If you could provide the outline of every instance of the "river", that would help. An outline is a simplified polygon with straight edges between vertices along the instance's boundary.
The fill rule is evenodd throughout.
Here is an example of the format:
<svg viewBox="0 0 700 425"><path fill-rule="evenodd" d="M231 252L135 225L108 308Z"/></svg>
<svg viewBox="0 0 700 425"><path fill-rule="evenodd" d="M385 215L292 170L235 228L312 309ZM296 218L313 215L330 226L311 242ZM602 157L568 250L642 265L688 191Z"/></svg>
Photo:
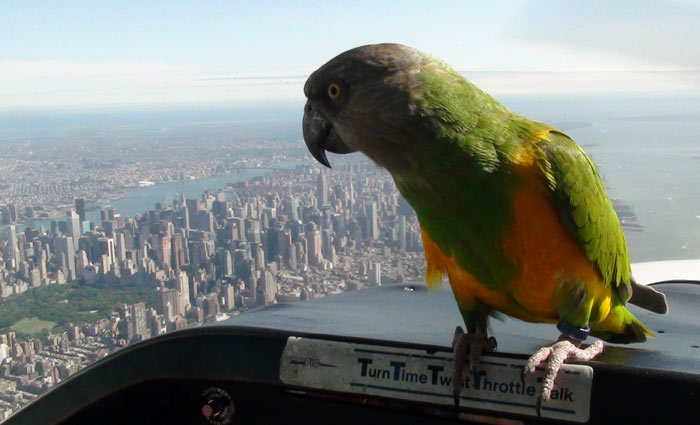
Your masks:
<svg viewBox="0 0 700 425"><path fill-rule="evenodd" d="M292 169L298 165L296 161L283 161L271 168L244 168L240 172L204 178L173 182L140 188L127 193L123 198L104 204L86 204L86 220L97 223L101 223L100 210L107 207L111 208L122 216L133 216L155 208L157 202L170 203L184 193L189 199L200 198L206 189L211 189L214 193L232 183L248 180L265 175L279 169ZM51 219L41 219L39 220L30 220L17 225L17 232L23 232L26 227L37 227L43 225L46 229L50 229ZM57 218L56 221L60 221L64 218Z"/></svg>

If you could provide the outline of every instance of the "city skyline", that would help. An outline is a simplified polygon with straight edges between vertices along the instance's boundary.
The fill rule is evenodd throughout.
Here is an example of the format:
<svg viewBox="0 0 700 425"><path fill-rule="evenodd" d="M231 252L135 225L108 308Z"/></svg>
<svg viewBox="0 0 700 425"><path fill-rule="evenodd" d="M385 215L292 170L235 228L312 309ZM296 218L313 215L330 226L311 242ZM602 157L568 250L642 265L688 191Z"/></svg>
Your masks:
<svg viewBox="0 0 700 425"><path fill-rule="evenodd" d="M21 335L13 330L0 335L0 377L14 385L0 400L1 417L97 359L134 342L208 321L223 320L241 311L278 302L294 302L382 284L419 279L424 272L421 239L417 219L384 172L365 162L338 167L332 174L319 168L301 165L287 171L275 171L254 180L240 181L215 193L207 190L198 198L186 198L184 194L170 202L159 203L137 217L123 216L113 209L102 209L99 222L81 221L77 210L84 208L84 200L79 197L61 219L52 221L49 229L28 227L18 235L14 223L7 226L0 239L3 262L0 268L0 297L10 300L34 288L77 283L92 287L143 287L151 291L152 303L148 300L116 306L106 319L57 325L42 337Z"/></svg>

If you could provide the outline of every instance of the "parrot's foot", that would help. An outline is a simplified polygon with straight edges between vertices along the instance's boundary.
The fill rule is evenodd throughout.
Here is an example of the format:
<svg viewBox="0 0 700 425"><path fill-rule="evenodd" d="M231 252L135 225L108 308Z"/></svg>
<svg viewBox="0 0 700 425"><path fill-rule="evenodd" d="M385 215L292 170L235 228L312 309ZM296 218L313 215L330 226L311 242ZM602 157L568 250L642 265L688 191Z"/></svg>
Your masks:
<svg viewBox="0 0 700 425"><path fill-rule="evenodd" d="M452 382L455 406L459 406L459 397L461 390L463 377L463 373L465 362L469 361L469 366L472 371L479 365L482 351L491 351L495 349L497 345L495 338L486 336L486 333L478 332L465 334L461 326L457 326L453 339L453 369Z"/></svg>
<svg viewBox="0 0 700 425"><path fill-rule="evenodd" d="M557 343L549 347L544 347L540 349L528 359L523 371L523 375L534 372L537 366L546 360L546 374L542 386L542 391L538 397L536 408L539 416L542 404L550 399L554 384L555 379L561 367L565 360L588 361L593 359L603 351L603 345L602 341L596 341L585 349L578 348L581 341L562 335Z"/></svg>

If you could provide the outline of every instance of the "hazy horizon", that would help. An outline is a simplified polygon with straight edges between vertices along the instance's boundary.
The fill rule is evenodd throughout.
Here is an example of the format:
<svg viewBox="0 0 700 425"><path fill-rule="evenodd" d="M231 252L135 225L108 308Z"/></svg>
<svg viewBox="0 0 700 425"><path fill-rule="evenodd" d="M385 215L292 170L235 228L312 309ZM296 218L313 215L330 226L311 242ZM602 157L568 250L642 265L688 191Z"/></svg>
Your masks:
<svg viewBox="0 0 700 425"><path fill-rule="evenodd" d="M0 111L78 108L239 105L262 102L278 103L303 101L302 84L309 73L341 52L360 45L387 42L403 43L440 57L489 93L500 95L545 93L554 94L657 93L700 94L700 39L695 35L700 24L700 5L690 0L662 1L588 1L584 7L568 2L517 1L428 3L416 1L359 2L349 9L343 2L308 3L304 2L182 2L165 4L155 1L126 1L115 4L75 0L29 8L24 1L0 1L0 25L7 30L0 42L3 57L0 61Z"/></svg>
<svg viewBox="0 0 700 425"><path fill-rule="evenodd" d="M301 122L304 100L272 104L265 104L261 102L252 102L248 105L192 105L111 107L0 111L0 126L3 130L0 141L46 136L57 130L64 131L106 128L114 129L122 127L143 128L197 126L233 124L246 125L276 122L298 127L298 134L301 138ZM540 94L498 95L493 96L512 110L531 119L544 122L562 121L561 116L567 116L566 121L573 122L580 121L588 115L613 111L609 119L624 119L629 120L650 118L666 120L700 121L700 94L691 93L682 95L667 93L645 94L633 93L577 94ZM559 115L538 107L538 103L566 105ZM595 109L589 106L595 102Z"/></svg>

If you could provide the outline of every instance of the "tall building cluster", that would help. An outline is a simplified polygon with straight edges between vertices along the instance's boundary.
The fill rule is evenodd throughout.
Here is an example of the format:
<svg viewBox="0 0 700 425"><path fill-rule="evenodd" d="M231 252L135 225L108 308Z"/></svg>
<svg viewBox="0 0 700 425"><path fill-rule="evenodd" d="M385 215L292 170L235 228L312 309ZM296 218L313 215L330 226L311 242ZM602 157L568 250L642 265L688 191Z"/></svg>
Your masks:
<svg viewBox="0 0 700 425"><path fill-rule="evenodd" d="M85 202L78 198L61 220L52 221L47 228L25 228L21 233L13 223L0 234L0 294L3 298L22 293L34 287L80 281L87 285L138 286L153 288L153 305L142 302L119 306L110 318L93 323L71 324L57 333L55 329L43 338L18 339L13 332L0 336L0 382L13 381L14 406L24 403L18 394L39 394L88 363L130 343L198 323L228 317L222 313L280 302L292 302L409 279L422 279L424 268L420 231L415 215L398 193L389 175L368 164L338 166L332 173L312 166L276 172L253 181L239 182L215 193L208 191L193 199L181 194L170 203L159 203L139 216L125 217L112 209L101 210L100 222L85 221ZM2 402L5 393L0 388L0 417L5 406Z"/></svg>
<svg viewBox="0 0 700 425"><path fill-rule="evenodd" d="M0 293L2 297L21 293L32 287L81 280L89 284L148 285L153 287L156 295L155 310L172 327L178 318L196 321L217 316L224 304L228 310L236 306L250 307L326 294L403 279L407 273L416 277L419 271L411 255L421 252L421 240L415 216L398 194L388 176L368 165L348 165L330 173L313 167L302 167L269 175L253 182L240 182L216 193L208 191L196 198L187 198L183 193L171 203L157 203L154 208L134 217L124 217L112 209L102 210L100 223L85 222L85 201L75 199L75 208L67 211L64 219L51 222L50 228L27 228L19 234L15 225L7 225L1 240Z"/></svg>
<svg viewBox="0 0 700 425"><path fill-rule="evenodd" d="M343 166L331 173L313 167L302 167L273 174L253 182L237 183L215 194L208 190L198 198L188 199L183 193L170 204L160 203L140 216L126 217L111 209L102 210L99 224L84 220L86 204L82 199L75 199L75 208L67 211L64 219L51 222L50 228L27 228L19 234L15 225L6 226L0 238L0 295L5 298L39 286L81 280L89 284L150 285L155 291L155 311L170 328L183 325L183 320L198 321L216 317L222 309L247 308L276 302L306 299L369 285L381 285L383 281L400 281L406 276L418 277L422 264L412 259L420 253L421 241L415 216L398 194L387 175L366 164Z"/></svg>

